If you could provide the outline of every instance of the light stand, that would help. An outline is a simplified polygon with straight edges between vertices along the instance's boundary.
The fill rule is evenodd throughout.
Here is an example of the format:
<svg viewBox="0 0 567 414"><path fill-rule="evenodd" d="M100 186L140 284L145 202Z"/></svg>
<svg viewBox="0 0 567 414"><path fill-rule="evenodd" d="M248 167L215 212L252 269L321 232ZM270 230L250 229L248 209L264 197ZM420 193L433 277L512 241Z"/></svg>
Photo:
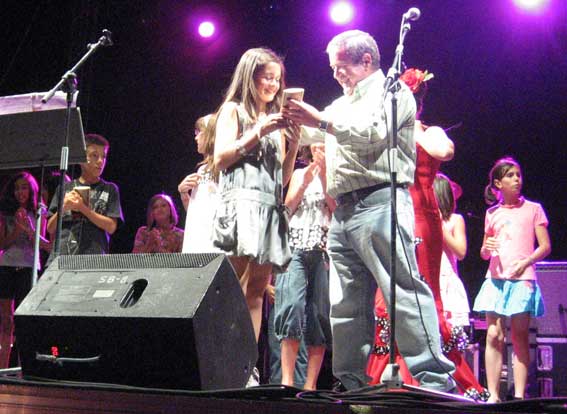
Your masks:
<svg viewBox="0 0 567 414"><path fill-rule="evenodd" d="M77 90L76 73L80 67L99 47L112 45L111 32L105 29L96 44L87 44L88 51L70 70L65 73L60 81L48 92L42 98L42 103L46 103L58 90L63 90L67 95L67 115L65 121L65 142L61 150L60 170L59 189L57 205L57 220L56 233L53 251L53 258L60 256L60 248L62 225L64 196L65 196L64 186L66 173L68 168L69 140L69 135L72 103L74 94Z"/></svg>

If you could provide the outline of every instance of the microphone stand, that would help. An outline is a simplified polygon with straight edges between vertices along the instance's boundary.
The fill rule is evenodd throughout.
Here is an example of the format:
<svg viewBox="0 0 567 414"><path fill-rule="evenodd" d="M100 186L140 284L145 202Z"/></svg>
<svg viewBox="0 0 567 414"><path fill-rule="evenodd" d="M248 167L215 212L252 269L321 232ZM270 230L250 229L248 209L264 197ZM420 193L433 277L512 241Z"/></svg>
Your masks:
<svg viewBox="0 0 567 414"><path fill-rule="evenodd" d="M65 73L60 81L49 91L42 97L42 103L48 102L58 90L64 91L67 96L67 104L65 124L65 141L61 151L59 186L59 190L57 204L57 223L55 240L53 250L53 260L60 255L60 247L62 226L63 210L65 191L64 186L66 173L68 169L69 143L69 137L71 114L71 110L74 96L77 90L76 72L93 53L99 48L103 46L110 46L113 44L111 38L111 32L105 29L96 44L87 44L88 51L72 68Z"/></svg>
<svg viewBox="0 0 567 414"><path fill-rule="evenodd" d="M384 93L383 100L384 102L389 91L392 95L391 101L392 129L392 139L388 142L389 160L391 175L390 191L391 195L391 238L390 247L391 251L390 256L390 305L388 311L390 319L389 352L389 362L385 368L380 380L382 385L387 389L399 389L403 387L403 382L399 372L399 366L395 361L396 340L395 342L396 322L395 312L396 306L396 279L397 275L396 264L397 228L397 175L398 171L397 160L398 156L397 131L397 93L400 88L398 81L401 71L404 42L406 34L411 30L411 25L405 15L402 18L399 37L399 43L396 48L394 61L391 67L388 71L384 87Z"/></svg>
<svg viewBox="0 0 567 414"><path fill-rule="evenodd" d="M33 288L36 284L38 279L38 273L40 265L40 245L41 233L42 217L46 212L46 206L43 202L42 191L43 193L44 175L44 165L42 162L41 167L41 175L40 186L38 196L37 208L35 214L34 248L34 256L32 270L32 276L31 285Z"/></svg>
<svg viewBox="0 0 567 414"><path fill-rule="evenodd" d="M395 362L396 344L396 319L395 315L396 303L396 280L397 276L396 263L397 221L397 201L396 197L398 168L397 163L398 150L397 145L397 92L401 89L398 80L401 73L403 49L403 43L407 34L411 29L409 21L419 19L419 10L417 10L417 17L408 13L403 16L400 29L399 42L396 48L394 62L388 72L385 82L383 99L384 103L389 91L392 95L391 101L392 127L392 138L388 141L389 163L391 170L391 183L390 187L391 199L391 240L390 247L391 251L390 260L390 303L388 311L390 319L390 332L388 344L389 348L389 360L380 379L380 384L373 389L389 391L395 389L402 389L414 392L418 395L429 397L436 397L460 401L469 401L465 398L451 395L446 393L404 384L400 374L399 365Z"/></svg>

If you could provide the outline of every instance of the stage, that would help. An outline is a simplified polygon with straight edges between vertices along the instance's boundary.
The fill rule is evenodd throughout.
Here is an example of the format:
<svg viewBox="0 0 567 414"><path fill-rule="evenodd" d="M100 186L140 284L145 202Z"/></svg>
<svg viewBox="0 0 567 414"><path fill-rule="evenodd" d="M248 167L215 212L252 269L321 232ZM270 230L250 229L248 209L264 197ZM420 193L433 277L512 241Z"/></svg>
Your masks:
<svg viewBox="0 0 567 414"><path fill-rule="evenodd" d="M25 380L16 369L11 374L0 376L0 413L21 413L30 414L43 413L87 414L94 413L178 413L191 414L195 413L232 414L280 413L297 414L317 413L328 414L367 413L391 414L456 413L567 413L567 398L536 399L489 405L465 401L461 398L444 395L433 395L423 392L391 391L379 392L371 389L340 393L325 391L302 393L297 389L280 386L265 386L243 389L208 391L163 390L107 384L55 381Z"/></svg>

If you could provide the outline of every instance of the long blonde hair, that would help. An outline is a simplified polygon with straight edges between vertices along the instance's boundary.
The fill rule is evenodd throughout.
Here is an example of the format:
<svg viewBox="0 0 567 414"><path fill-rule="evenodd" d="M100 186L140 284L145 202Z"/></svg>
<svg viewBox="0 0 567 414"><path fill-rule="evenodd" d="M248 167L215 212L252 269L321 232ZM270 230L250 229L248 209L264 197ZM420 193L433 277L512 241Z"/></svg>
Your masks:
<svg viewBox="0 0 567 414"><path fill-rule="evenodd" d="M204 146L204 159L198 163L198 166L205 165L205 171L210 173L212 176L214 181L218 183L218 178L219 174L214 165L214 148L215 144L216 124L218 112L209 117L204 130L203 142Z"/></svg>
<svg viewBox="0 0 567 414"><path fill-rule="evenodd" d="M281 74L280 87L273 101L267 104L266 109L266 113L274 113L279 111L281 105L283 90L285 87L285 68L282 58L269 48L254 48L246 51L242 56L235 70L230 84L225 95L223 105L228 102L242 103L249 116L254 120L258 119L258 114L256 111L256 103L259 98L255 83L256 76L266 65L273 62L279 64L281 68Z"/></svg>

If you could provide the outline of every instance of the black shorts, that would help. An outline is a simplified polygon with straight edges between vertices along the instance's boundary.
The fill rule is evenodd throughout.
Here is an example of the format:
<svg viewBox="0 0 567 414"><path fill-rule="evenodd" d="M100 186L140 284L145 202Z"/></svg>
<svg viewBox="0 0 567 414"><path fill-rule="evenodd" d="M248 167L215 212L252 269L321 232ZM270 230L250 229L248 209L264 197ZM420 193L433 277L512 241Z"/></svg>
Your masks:
<svg viewBox="0 0 567 414"><path fill-rule="evenodd" d="M16 305L19 304L31 289L31 284L32 268L28 267L0 267L0 298L5 299L15 299Z"/></svg>

